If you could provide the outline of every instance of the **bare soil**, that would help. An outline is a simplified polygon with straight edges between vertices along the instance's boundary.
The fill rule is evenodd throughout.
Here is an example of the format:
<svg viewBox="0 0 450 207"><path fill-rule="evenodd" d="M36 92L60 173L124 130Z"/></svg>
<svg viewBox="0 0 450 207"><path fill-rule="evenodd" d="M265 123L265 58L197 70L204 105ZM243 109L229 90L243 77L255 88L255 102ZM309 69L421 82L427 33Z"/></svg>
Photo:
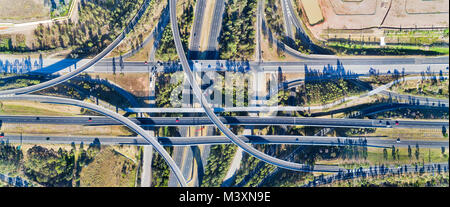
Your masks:
<svg viewBox="0 0 450 207"><path fill-rule="evenodd" d="M363 0L359 2L352 2L335 0L318 0L324 17L324 21L318 24L312 26L307 24L308 29L310 30L316 39L325 40L324 36L328 34L326 29L357 29L382 26L387 27L400 27L404 28L427 27L448 27L449 23L448 0L425 1L419 0L406 1L404 0L393 0L392 5L390 0ZM370 31L371 35L379 37L383 35L380 29L375 29ZM299 4L301 0L296 0ZM303 17L306 17L303 12Z"/></svg>

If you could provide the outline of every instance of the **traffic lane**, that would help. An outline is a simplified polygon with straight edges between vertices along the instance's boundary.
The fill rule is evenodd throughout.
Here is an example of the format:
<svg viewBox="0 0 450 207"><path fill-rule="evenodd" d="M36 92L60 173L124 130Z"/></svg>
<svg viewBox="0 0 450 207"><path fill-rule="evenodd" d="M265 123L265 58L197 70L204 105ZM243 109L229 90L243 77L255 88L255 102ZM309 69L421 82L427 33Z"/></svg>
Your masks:
<svg viewBox="0 0 450 207"><path fill-rule="evenodd" d="M218 46L218 40L220 33L220 31L225 4L224 0L216 0L215 3L213 20L211 24L211 35L208 41L208 51L213 51L217 50Z"/></svg>
<svg viewBox="0 0 450 207"><path fill-rule="evenodd" d="M91 136L93 137L77 136L76 135L70 136L48 135L12 135L6 134L0 138L0 141L5 141L18 143L41 144L79 144L83 143L84 144L88 144L93 143L97 138L102 145L110 145L131 144L148 145L148 142L145 141L145 139L138 137L99 137Z"/></svg>
<svg viewBox="0 0 450 207"><path fill-rule="evenodd" d="M345 146L350 145L374 147L384 147L389 148L393 146L407 148L408 146L413 147L417 145L423 148L435 148L448 147L449 141L434 141L412 140L402 140L374 138L354 137L332 137L310 136L280 135L242 135L238 137L246 143L257 144L283 144L306 145L333 146ZM83 136L39 135L16 135L4 134L4 136L0 137L0 141L8 142L23 143L54 144L78 144L82 143L87 144L93 143L97 139L101 144L108 145L118 145L122 144L137 145L149 145L142 137L97 137L93 136L89 137ZM157 137L159 143L164 146L180 146L203 145L228 144L232 143L226 136L204 136L202 137Z"/></svg>
<svg viewBox="0 0 450 207"><path fill-rule="evenodd" d="M278 117L246 117L241 116L237 117L218 117L224 124L231 125L298 125L324 127L359 128L427 128L442 129L442 127L448 128L449 123L444 121L424 121L402 120L359 119L341 119L319 118ZM0 120L4 123L23 123L36 124L87 125L91 126L110 125L122 125L118 121L105 117L96 116L82 117L67 117L25 116L0 116ZM214 125L208 117L151 117L149 118L130 118L131 121L142 126L184 126L207 125Z"/></svg>

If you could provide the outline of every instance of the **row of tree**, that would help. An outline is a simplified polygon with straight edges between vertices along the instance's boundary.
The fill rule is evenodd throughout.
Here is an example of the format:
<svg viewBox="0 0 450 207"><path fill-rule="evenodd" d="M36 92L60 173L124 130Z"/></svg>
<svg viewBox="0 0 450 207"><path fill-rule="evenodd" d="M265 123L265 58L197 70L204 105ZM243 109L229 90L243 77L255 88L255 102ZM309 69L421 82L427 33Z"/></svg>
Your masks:
<svg viewBox="0 0 450 207"><path fill-rule="evenodd" d="M222 31L219 38L220 42L220 48L219 50L221 59L250 59L254 53L255 45L255 29L254 27L256 19L256 12L257 0L229 0L226 5L222 25Z"/></svg>

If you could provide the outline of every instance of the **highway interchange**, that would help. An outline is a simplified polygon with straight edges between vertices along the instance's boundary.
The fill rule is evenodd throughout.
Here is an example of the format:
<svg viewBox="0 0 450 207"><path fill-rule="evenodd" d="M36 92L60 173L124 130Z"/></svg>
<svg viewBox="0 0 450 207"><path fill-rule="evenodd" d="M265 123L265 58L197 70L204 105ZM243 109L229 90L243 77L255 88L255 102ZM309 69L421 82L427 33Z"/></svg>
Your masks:
<svg viewBox="0 0 450 207"><path fill-rule="evenodd" d="M169 155L156 140L133 121L113 112L95 105L79 101L67 99L33 95L22 95L50 87L66 81L91 68L96 72L109 72L109 61L100 61L117 46L136 23L147 7L149 1L146 1L126 28L108 47L81 67L71 72L43 83L18 89L0 91L0 100L29 100L47 103L66 104L87 108L108 116L113 119L93 117L91 121L78 117L59 117L59 122L63 123L69 120L84 119L77 122L102 123L115 120L115 124L119 123L124 124L144 138L147 143L151 143L154 148L162 155L176 175L181 186L186 186L186 182L180 170ZM267 155L255 149L230 131L224 124L235 124L222 117L217 117L211 109L199 87L194 80L190 66L193 62L189 63L181 45L175 11L175 0L169 0L170 19L177 52L180 58L182 68L186 75L196 97L200 99L204 111L208 117L199 117L181 118L177 121L173 118L161 119L155 118L142 119L151 122L143 124L153 126L157 123L173 126L197 124L201 123L207 125L215 124L226 136L222 137L205 138L203 143L234 143L252 155L268 163L287 169L301 171L311 171L310 167L301 164L284 161ZM380 68L389 67L400 67L409 64L408 73L418 73L431 64L435 72L442 70L448 73L448 57L428 58L341 58L321 56L308 56L302 55L302 62L265 62L231 63L243 68L247 65L249 69L255 69L261 71L276 71L281 67L286 71L297 71L301 68L313 65L321 67L328 64L334 65L338 60L348 67L366 65L379 66ZM341 126L348 127L387 127L386 120L359 120L355 119L347 120L325 119L282 117L272 117L267 120L260 118L255 119L251 117L233 117L237 124L265 125L269 123L273 125L301 125L337 127ZM399 127L413 128L417 127L436 128L448 127L448 123L438 122L402 121L397 125L391 122L392 128ZM125 62L125 72L147 72L151 65L159 66L159 63L152 63L148 65L138 62ZM199 61L202 69L208 69L213 67L229 69L224 66L230 65L229 61L223 60L219 61L213 60L211 61ZM337 172L337 169L319 166L315 166L313 171L330 172ZM52 123L51 117L43 117L39 120L21 117L24 122L46 121ZM355 73L367 74L367 66ZM170 142L174 144L174 140L167 139L165 143ZM11 123L16 118L10 118Z"/></svg>

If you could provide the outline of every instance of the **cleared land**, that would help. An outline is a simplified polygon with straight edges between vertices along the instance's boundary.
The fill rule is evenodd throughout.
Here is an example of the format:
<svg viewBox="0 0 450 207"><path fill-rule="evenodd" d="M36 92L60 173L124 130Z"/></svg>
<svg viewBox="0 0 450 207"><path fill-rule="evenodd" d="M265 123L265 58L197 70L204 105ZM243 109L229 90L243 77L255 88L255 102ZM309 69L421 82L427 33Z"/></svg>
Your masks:
<svg viewBox="0 0 450 207"><path fill-rule="evenodd" d="M0 22L4 22L19 23L34 20L34 21L41 20L50 19L50 9L44 6L44 1L40 0L0 0Z"/></svg>
<svg viewBox="0 0 450 207"><path fill-rule="evenodd" d="M106 79L118 85L122 88L126 90L135 96L140 97L149 95L149 74L147 73L128 73L121 75L123 74L116 74L116 75L109 73L89 73L88 75L92 77L93 78L97 78Z"/></svg>
<svg viewBox="0 0 450 207"><path fill-rule="evenodd" d="M360 34L363 33L366 38L370 37L374 38L372 42L379 42L379 37L384 36L383 29L376 29L360 31L357 29L382 26L387 27L405 28L438 27L448 27L449 23L448 20L449 16L448 11L448 1L441 0L431 1L423 1L419 0L409 1L392 1L391 5L389 1L379 0L364 0L357 2L326 0L318 0L324 19L320 24L310 25L306 25L316 39L324 40L335 37L352 38L348 36L354 33ZM306 18L305 12L301 12L300 15L302 18ZM304 0L296 0L298 3ZM414 13L408 12L414 10ZM446 8L446 10L439 7Z"/></svg>
<svg viewBox="0 0 450 207"><path fill-rule="evenodd" d="M137 168L137 164L131 160L109 147L104 147L95 157L93 161L86 167L82 169L80 176L80 186L99 187L135 187L135 181Z"/></svg>
<svg viewBox="0 0 450 207"><path fill-rule="evenodd" d="M314 25L318 23L323 20L322 12L319 4L317 0L302 0L302 3L305 11L308 18L308 21L310 25Z"/></svg>
<svg viewBox="0 0 450 207"><path fill-rule="evenodd" d="M69 116L80 115L80 108L78 107L64 105L52 104L46 104L38 102L26 101L2 101L0 104L0 115L35 115L58 116Z"/></svg>

